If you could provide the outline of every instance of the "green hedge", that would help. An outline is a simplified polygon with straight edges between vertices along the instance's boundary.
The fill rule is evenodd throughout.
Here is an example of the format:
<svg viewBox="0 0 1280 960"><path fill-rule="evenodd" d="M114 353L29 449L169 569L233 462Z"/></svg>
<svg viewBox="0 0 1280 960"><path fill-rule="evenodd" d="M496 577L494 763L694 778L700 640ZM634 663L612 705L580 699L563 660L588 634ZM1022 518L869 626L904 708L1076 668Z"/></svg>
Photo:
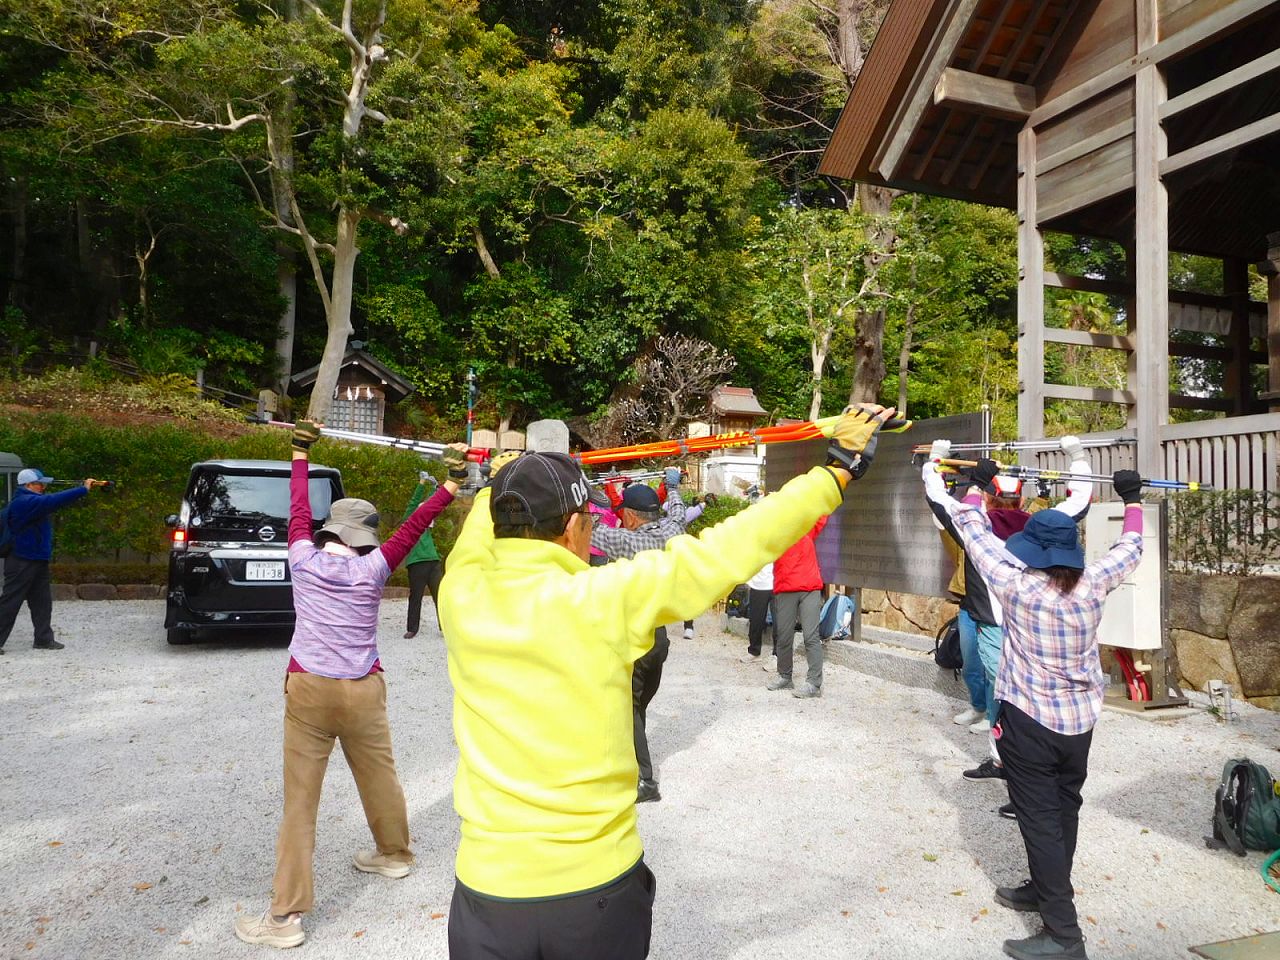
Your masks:
<svg viewBox="0 0 1280 960"><path fill-rule="evenodd" d="M25 464L39 467L51 476L73 480L91 476L118 481L114 491L94 491L85 502L55 514L55 553L58 560L117 560L122 550L136 551L157 564L166 561L168 534L163 518L178 510L193 462L222 458L289 459L289 434L282 429L262 426L217 424L219 435L182 422L121 426L106 425L89 417L72 414L10 410L0 421L0 450L17 454ZM445 468L410 452L322 439L312 450L312 461L340 469L347 494L372 500L383 518L382 534L385 538L398 523L416 484L418 472L425 468L441 479ZM467 507L455 504L438 519L432 531L442 556L452 544ZM128 582L150 582L146 577Z"/></svg>

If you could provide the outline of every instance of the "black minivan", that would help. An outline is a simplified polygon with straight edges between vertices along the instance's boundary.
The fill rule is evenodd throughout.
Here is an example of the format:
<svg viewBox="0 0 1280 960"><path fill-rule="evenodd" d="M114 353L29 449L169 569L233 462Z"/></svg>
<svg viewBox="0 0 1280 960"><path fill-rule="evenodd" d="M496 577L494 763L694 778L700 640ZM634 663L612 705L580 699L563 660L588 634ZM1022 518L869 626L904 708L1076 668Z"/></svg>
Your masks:
<svg viewBox="0 0 1280 960"><path fill-rule="evenodd" d="M180 512L167 518L171 545L165 625L169 644L191 643L196 631L292 628L295 618L287 553L290 463L285 461L249 460L216 460L193 464ZM312 464L309 470L309 493L315 530L329 517L331 503L344 496L339 470Z"/></svg>

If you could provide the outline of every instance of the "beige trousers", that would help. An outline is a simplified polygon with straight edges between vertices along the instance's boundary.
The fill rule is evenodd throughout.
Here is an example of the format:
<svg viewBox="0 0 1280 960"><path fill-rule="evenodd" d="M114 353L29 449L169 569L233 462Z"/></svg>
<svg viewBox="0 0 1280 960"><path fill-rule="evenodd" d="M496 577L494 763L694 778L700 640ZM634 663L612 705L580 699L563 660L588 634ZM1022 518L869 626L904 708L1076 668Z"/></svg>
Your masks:
<svg viewBox="0 0 1280 960"><path fill-rule="evenodd" d="M393 860L412 862L405 798L396 773L386 710L386 686L381 672L354 680L328 678L306 673L288 673L285 685L284 751L284 812L278 837L271 912L278 916L312 910L314 900L313 867L317 814L323 780L335 739L339 740L357 786L368 824L379 852Z"/></svg>

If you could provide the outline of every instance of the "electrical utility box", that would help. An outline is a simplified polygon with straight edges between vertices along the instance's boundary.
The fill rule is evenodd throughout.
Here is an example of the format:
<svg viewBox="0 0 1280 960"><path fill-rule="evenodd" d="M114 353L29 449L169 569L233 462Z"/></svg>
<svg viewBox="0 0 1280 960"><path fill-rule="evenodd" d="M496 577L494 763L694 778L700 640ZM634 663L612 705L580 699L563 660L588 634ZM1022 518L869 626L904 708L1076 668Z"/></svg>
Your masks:
<svg viewBox="0 0 1280 960"><path fill-rule="evenodd" d="M1166 568L1163 504L1144 504L1143 553L1140 564L1106 600L1097 640L1103 645L1133 650L1154 651L1164 647L1165 572ZM1085 519L1086 562L1091 563L1101 558L1122 535L1124 504L1119 502L1093 503Z"/></svg>

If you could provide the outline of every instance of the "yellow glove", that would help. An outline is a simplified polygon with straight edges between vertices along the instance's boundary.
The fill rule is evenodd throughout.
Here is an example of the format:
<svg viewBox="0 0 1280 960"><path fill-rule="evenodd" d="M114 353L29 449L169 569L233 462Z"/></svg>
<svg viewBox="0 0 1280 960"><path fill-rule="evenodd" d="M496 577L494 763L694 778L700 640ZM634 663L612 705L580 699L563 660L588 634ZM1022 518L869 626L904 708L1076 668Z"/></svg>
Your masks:
<svg viewBox="0 0 1280 960"><path fill-rule="evenodd" d="M498 473L503 467L517 459L523 454L523 451L512 450L512 451L493 452L489 461L490 475L490 480L496 477Z"/></svg>
<svg viewBox="0 0 1280 960"><path fill-rule="evenodd" d="M827 465L841 467L849 471L855 480L859 478L870 468L878 441L878 432L884 422L892 417L894 409L872 404L847 406L833 430L827 453Z"/></svg>
<svg viewBox="0 0 1280 960"><path fill-rule="evenodd" d="M441 454L442 459L447 468L449 479L459 483L465 482L469 476L466 445L456 442L445 447Z"/></svg>
<svg viewBox="0 0 1280 960"><path fill-rule="evenodd" d="M292 449L302 452L308 451L312 444L320 438L322 430L322 424L308 419L300 419L295 423L291 443Z"/></svg>

